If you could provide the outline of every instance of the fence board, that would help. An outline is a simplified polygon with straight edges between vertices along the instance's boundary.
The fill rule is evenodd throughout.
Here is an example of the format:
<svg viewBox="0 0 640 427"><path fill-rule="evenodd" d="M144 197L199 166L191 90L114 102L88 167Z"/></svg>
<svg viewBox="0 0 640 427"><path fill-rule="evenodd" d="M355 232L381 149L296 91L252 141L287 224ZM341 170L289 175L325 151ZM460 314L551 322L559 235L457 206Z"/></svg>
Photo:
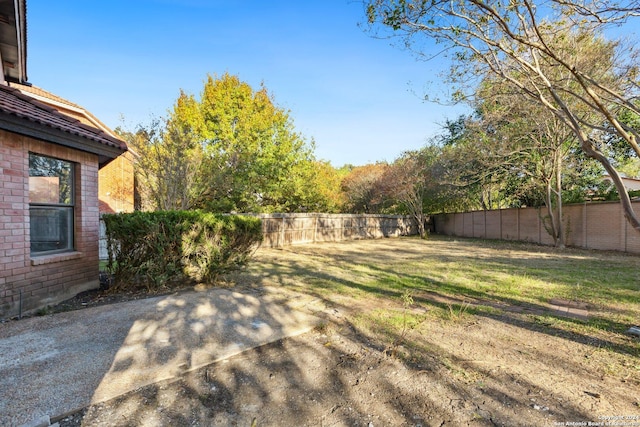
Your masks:
<svg viewBox="0 0 640 427"><path fill-rule="evenodd" d="M263 246L276 247L317 242L328 242L357 239L369 239L387 237L394 237L417 234L417 228L413 220L408 216L380 215L318 214L312 213L308 214L294 213L292 214L265 214L255 215L261 218L264 236Z"/></svg>

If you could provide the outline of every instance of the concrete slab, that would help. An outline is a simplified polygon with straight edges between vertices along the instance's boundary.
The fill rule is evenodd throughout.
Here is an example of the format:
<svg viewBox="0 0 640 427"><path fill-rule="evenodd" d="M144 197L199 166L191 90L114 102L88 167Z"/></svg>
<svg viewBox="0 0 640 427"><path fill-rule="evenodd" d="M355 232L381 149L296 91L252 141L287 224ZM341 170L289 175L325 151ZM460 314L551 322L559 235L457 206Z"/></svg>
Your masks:
<svg viewBox="0 0 640 427"><path fill-rule="evenodd" d="M260 296L223 289L200 291L128 302L0 324L0 426L19 426L46 417L55 417L94 403L105 401L140 387L177 376L183 373L223 359L248 349L309 331L319 322L319 318L294 308L306 302L269 293Z"/></svg>

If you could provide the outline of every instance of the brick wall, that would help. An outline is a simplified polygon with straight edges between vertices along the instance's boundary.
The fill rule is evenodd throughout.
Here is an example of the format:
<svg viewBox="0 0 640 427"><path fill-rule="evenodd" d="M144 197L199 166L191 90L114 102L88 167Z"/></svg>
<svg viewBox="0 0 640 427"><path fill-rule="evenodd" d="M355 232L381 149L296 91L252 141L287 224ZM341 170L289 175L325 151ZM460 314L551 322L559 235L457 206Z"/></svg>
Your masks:
<svg viewBox="0 0 640 427"><path fill-rule="evenodd" d="M99 215L97 194L98 160L95 155L39 141L0 130L0 318L15 316L19 312L21 293L23 312L59 302L84 290L99 286L98 275L98 261ZM28 191L28 152L59 158L76 163L75 179L76 191L74 226L75 225L75 251L61 254L30 257L30 237Z"/></svg>
<svg viewBox="0 0 640 427"><path fill-rule="evenodd" d="M99 170L98 186L100 206L100 213L107 213L132 212L134 209L135 197L134 174L134 164L132 152L126 152L115 159Z"/></svg>
<svg viewBox="0 0 640 427"><path fill-rule="evenodd" d="M544 227L541 218L547 214L546 209L525 208L443 214L432 216L435 226L435 231L440 234L480 238L527 241L552 246L553 240ZM602 250L613 250L640 254L640 233L628 225L619 202L594 203L569 205L563 207L563 213L565 229L568 233L566 239L567 245L571 246ZM633 202L634 210L640 215L640 202Z"/></svg>

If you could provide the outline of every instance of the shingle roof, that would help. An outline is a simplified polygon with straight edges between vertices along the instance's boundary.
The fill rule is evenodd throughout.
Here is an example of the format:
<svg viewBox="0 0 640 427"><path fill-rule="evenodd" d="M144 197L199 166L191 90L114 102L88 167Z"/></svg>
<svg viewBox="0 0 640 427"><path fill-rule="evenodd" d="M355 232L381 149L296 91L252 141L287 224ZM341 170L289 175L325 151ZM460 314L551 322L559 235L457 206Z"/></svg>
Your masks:
<svg viewBox="0 0 640 427"><path fill-rule="evenodd" d="M73 118L78 118L82 123L99 128L107 133L111 136L115 137L115 133L95 116L83 107L68 100L34 85L29 85L10 82L8 85L15 88L28 95L33 97L51 107L55 108L60 113L73 116Z"/></svg>
<svg viewBox="0 0 640 427"><path fill-rule="evenodd" d="M25 94L14 88L0 84L0 113L6 114L31 121L43 126L58 130L73 135L110 147L118 149L125 152L128 148L124 142L110 135L104 131L82 123L77 119L70 117L47 105Z"/></svg>
<svg viewBox="0 0 640 427"><path fill-rule="evenodd" d="M9 82L9 86L13 87L21 91L21 92L25 92L50 99L79 109L83 109L82 107L70 101L34 85L21 84L13 82Z"/></svg>

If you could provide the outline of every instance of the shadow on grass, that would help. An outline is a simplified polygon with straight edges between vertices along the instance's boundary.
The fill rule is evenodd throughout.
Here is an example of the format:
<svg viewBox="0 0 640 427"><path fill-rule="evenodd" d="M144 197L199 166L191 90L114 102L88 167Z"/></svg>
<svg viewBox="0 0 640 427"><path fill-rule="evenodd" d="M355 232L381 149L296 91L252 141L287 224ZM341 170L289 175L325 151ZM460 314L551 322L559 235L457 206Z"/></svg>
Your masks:
<svg viewBox="0 0 640 427"><path fill-rule="evenodd" d="M324 300L328 304L334 304L331 293L347 293L355 289L362 295L399 300L404 292L412 290L416 302L448 309L449 304L441 299L454 298L461 303L468 302L479 307L485 306L500 310L478 310L476 314L532 331L558 336L578 343L600 348L607 348L624 355L640 356L640 346L633 342L621 343L575 331L571 331L539 321L539 317L554 319L579 326L590 326L622 336L629 326L606 318L593 316L586 320L575 318L559 313L546 304L536 303L502 295L491 294L475 289L416 274L405 273L398 270L396 262L418 259L429 262L421 250L413 248L406 250L400 246L394 254L383 251L379 253L371 252L372 244L368 242L363 247L353 251L347 243L337 254L318 253L318 247L312 246L290 250L318 261L314 264L308 262L286 261L286 251L282 251L281 261L277 260L264 269L264 276L284 286L291 286L290 276L294 275L299 284L294 286L300 291ZM522 266L511 267L512 258L506 257L494 257L487 264L487 271L480 280L490 282L492 269L518 268L518 273L529 273L529 269ZM598 292L612 299L618 297L631 303L640 304L640 294L624 298L615 293L621 289L602 286ZM468 249L454 249L447 256L456 258L456 268L465 269L465 257L469 257ZM349 269L365 266L373 280L353 280L349 277L363 277L360 273L349 275ZM526 248L521 244L507 243L506 247L512 251L514 247L521 251ZM639 287L636 282L621 287L625 290ZM543 248L535 248L541 253L533 255L546 258L549 254L542 252ZM328 266L341 268L341 274L328 270ZM588 251L589 256L595 256ZM468 269L475 274L475 270Z"/></svg>
<svg viewBox="0 0 640 427"><path fill-rule="evenodd" d="M291 338L261 347L181 376L178 381L156 383L112 401L113 413L101 412L100 406L91 407L82 417L85 425L108 423L112 425L146 424L169 425L250 425L256 420L258 425L296 425L306 423L336 425L416 425L454 425L462 421L471 425L532 425L532 417L541 422L548 415L559 421L591 420L591 416L573 402L552 406L553 384L542 385L478 364L472 364L431 340L428 348L411 348L414 358L389 358L385 352L390 342L406 341L397 327L373 335L361 329L348 317L342 326L346 343L334 343L320 332L311 337ZM395 251L373 251L375 243L342 246L340 251L328 254L318 246L299 247L289 250L271 252L271 260L252 273L241 273L238 277L251 284L258 293L264 285L278 285L311 295L340 312L350 312L352 300L340 300L337 295L373 297L397 305L405 291L412 290L415 303L446 309L457 302L464 304L466 298L477 302L468 312L518 328L541 333L597 348L605 347L621 354L639 356L638 346L618 343L538 322L537 316L585 325L582 321L555 315L543 304L528 303L507 296L493 295L417 274L397 271L396 263L428 260L420 248L403 248L402 242L385 241L376 243L393 245ZM469 383L452 380L451 370L466 370L485 380ZM599 328L614 332L623 331L623 325L607 319L593 319ZM513 269L510 257L493 258L487 265L491 268ZM196 323L187 312L167 319L167 323L180 322L190 329ZM175 355L159 350L145 356L156 365ZM447 256L463 264L469 250L454 247ZM540 407L553 407L546 415L533 408L528 394L539 397ZM585 371L576 363L563 369L575 375ZM307 256L304 260L290 260L291 253ZM554 358L544 353L552 361L561 364L560 354ZM360 267L367 272L349 273ZM407 370L405 377L392 375ZM544 258L549 255L540 253L531 256ZM522 308L523 312L508 310L513 307ZM175 337L183 342L188 334ZM220 324L216 329L224 329L228 325Z"/></svg>

